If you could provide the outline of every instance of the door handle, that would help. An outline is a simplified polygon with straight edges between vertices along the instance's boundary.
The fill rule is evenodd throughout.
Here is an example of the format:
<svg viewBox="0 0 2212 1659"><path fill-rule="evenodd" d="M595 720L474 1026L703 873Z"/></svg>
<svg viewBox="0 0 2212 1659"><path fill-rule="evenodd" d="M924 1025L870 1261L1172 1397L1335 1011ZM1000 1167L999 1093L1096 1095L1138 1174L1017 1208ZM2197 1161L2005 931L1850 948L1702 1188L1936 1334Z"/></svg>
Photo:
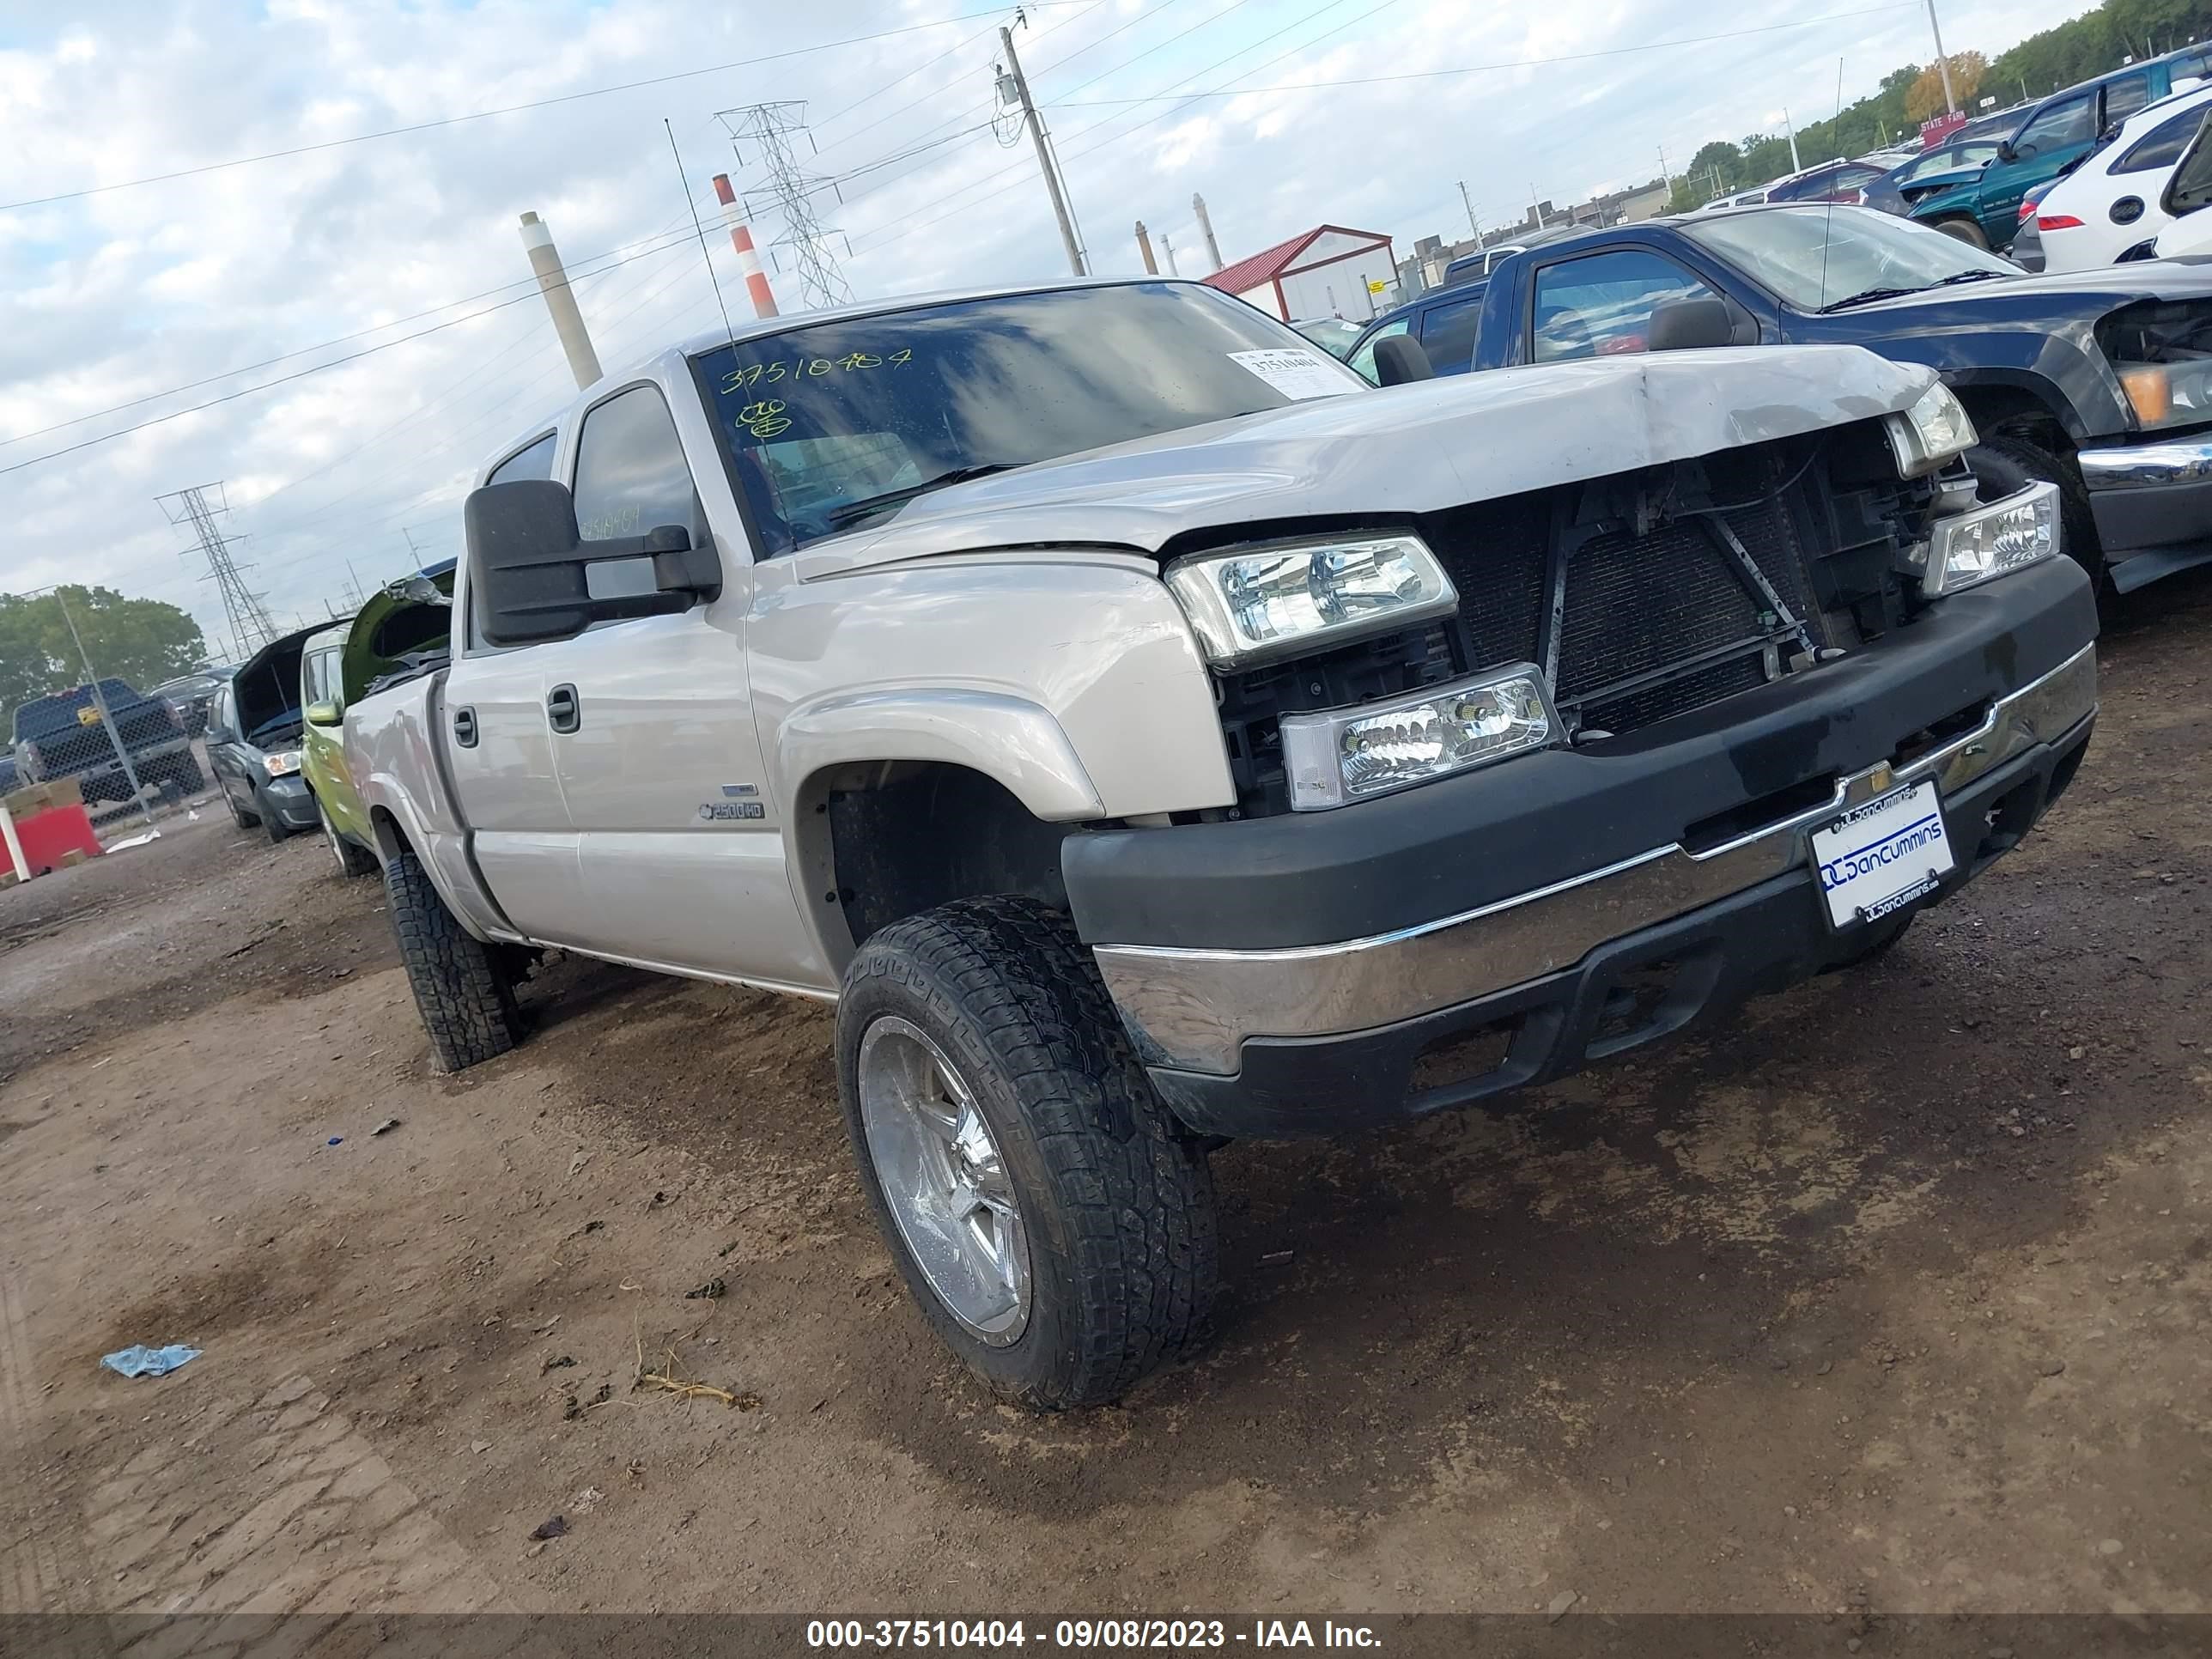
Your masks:
<svg viewBox="0 0 2212 1659"><path fill-rule="evenodd" d="M456 742L461 747L477 747L479 734L476 716L472 707L459 707L453 711L453 732Z"/></svg>
<svg viewBox="0 0 2212 1659"><path fill-rule="evenodd" d="M560 733L575 732L580 724L580 704L574 684L565 684L552 688L546 699L547 714L552 730Z"/></svg>

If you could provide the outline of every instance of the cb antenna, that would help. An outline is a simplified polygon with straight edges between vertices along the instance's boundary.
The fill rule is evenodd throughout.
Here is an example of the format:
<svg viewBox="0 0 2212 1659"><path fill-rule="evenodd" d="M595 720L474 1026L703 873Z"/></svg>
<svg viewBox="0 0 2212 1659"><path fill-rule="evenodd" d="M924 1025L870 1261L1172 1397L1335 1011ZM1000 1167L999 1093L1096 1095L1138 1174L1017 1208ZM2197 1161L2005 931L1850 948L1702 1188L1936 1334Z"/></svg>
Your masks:
<svg viewBox="0 0 2212 1659"><path fill-rule="evenodd" d="M734 345L734 329L730 320L698 212L696 200L692 196L671 123L664 117L664 127L667 133L679 175L679 181L691 214L702 258L706 264L725 325L726 337L731 345Z"/></svg>

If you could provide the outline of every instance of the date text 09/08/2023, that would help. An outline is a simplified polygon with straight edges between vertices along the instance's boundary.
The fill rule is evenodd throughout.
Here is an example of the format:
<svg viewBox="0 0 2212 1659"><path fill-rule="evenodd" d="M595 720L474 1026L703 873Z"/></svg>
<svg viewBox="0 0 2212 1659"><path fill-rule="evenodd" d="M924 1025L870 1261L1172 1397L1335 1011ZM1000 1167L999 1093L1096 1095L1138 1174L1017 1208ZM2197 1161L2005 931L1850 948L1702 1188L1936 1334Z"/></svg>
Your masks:
<svg viewBox="0 0 2212 1659"><path fill-rule="evenodd" d="M1246 1626L1218 1619L1121 1619L1029 1620L1020 1619L931 1620L833 1620L808 1621L805 1635L807 1647L817 1650L915 1648L989 1650L1037 1646L1068 1650L1154 1650L1247 1648L1380 1648L1381 1638L1368 1626L1297 1619L1255 1619Z"/></svg>

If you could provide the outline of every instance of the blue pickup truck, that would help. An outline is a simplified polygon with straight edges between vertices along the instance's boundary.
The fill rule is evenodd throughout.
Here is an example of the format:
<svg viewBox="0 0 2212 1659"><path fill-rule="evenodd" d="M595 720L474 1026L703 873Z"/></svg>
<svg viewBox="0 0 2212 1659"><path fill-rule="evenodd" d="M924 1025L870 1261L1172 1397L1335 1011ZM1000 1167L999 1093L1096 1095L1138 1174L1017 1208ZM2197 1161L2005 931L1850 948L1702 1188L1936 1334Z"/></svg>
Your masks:
<svg viewBox="0 0 2212 1659"><path fill-rule="evenodd" d="M1970 460L1986 490L2005 495L2032 481L2056 483L2064 504L2067 549L2112 589L2125 592L2189 565L2212 562L2212 263L2161 261L2052 276L2029 276L2003 258L1893 216L1839 204L1766 204L1589 231L1504 260L1482 289L1470 340L1457 328L1448 343L1413 332L1432 373L1483 372L1687 347L1856 343L1893 360L1935 367L1962 402L1978 434ZM1378 382L1402 376L1420 355L1400 347L1382 355L1391 374L1376 372L1376 348L1396 314L1376 321L1347 361Z"/></svg>

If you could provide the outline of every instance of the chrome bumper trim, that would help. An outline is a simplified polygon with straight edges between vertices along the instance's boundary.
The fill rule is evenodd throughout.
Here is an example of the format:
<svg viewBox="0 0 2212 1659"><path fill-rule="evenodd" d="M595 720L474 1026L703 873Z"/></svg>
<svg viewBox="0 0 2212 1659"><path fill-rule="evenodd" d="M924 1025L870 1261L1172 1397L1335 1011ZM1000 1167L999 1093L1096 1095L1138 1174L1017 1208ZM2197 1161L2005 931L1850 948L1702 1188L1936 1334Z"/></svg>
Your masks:
<svg viewBox="0 0 2212 1659"><path fill-rule="evenodd" d="M2175 439L2121 447L2082 448L2075 455L2085 485L2092 490L2122 490L2212 482L2212 437Z"/></svg>
<svg viewBox="0 0 2212 1659"><path fill-rule="evenodd" d="M1672 843L1544 889L1395 932L1334 944L1256 951L1103 944L1094 951L1106 983L1147 1063L1227 1076L1240 1069L1239 1045L1252 1036L1299 1037L1357 1032L1471 1000L1570 966L1598 945L1739 892L1804 863L1807 832L1850 806L1899 786L1933 779L1946 797L2036 744L2071 729L2097 708L2094 646L1994 705L1982 726L1902 769L1877 765L1840 781L1829 802L1700 854Z"/></svg>

